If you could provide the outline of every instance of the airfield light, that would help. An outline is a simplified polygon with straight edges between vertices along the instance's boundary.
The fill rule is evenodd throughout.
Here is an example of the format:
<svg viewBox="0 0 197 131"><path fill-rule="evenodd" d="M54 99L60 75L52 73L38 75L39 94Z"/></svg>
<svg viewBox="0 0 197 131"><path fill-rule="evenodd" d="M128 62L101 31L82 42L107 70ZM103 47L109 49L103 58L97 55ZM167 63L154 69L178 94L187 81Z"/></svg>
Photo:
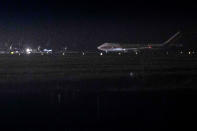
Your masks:
<svg viewBox="0 0 197 131"><path fill-rule="evenodd" d="M102 56L103 54L101 51L100 55Z"/></svg>
<svg viewBox="0 0 197 131"><path fill-rule="evenodd" d="M168 55L168 51L167 50L166 55Z"/></svg>
<svg viewBox="0 0 197 131"><path fill-rule="evenodd" d="M135 52L136 55L138 55L138 52Z"/></svg>
<svg viewBox="0 0 197 131"><path fill-rule="evenodd" d="M64 51L62 54L63 55L65 55Z"/></svg>
<svg viewBox="0 0 197 131"><path fill-rule="evenodd" d="M190 55L191 53L189 50L188 54Z"/></svg>
<svg viewBox="0 0 197 131"><path fill-rule="evenodd" d="M84 51L83 53L82 51L82 55L85 55Z"/></svg>
<svg viewBox="0 0 197 131"><path fill-rule="evenodd" d="M32 50L33 49L27 48L26 50L26 54L30 54Z"/></svg>
<svg viewBox="0 0 197 131"><path fill-rule="evenodd" d="M118 54L121 55L120 51Z"/></svg>
<svg viewBox="0 0 197 131"><path fill-rule="evenodd" d="M132 77L133 77L134 73L132 72L131 71L129 75Z"/></svg>
<svg viewBox="0 0 197 131"><path fill-rule="evenodd" d="M182 50L180 53L181 54L183 54Z"/></svg>
<svg viewBox="0 0 197 131"><path fill-rule="evenodd" d="M195 54L195 51L191 52L194 54Z"/></svg>
<svg viewBox="0 0 197 131"><path fill-rule="evenodd" d="M26 52L29 52L31 50L28 48L27 47Z"/></svg>

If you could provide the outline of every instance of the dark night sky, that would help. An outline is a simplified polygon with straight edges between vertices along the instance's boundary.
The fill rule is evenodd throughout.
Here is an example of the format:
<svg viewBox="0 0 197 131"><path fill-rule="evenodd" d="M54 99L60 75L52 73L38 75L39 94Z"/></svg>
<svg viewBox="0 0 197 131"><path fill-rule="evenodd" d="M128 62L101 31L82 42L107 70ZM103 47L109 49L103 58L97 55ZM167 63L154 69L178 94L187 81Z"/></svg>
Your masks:
<svg viewBox="0 0 197 131"><path fill-rule="evenodd" d="M31 0L13 1L12 0L4 2L0 1L0 45L4 45L5 42L9 40L17 44L21 39L25 45L31 45L35 46L40 45L46 46L47 42L53 47L60 47L65 45L74 50L79 49L87 49L94 50L99 45L105 42L124 42L128 43L139 42L137 43L150 42L157 43L165 40L179 30L184 31L195 31L197 19L195 12L196 11L194 3L184 3L168 1L150 1L128 2L123 0L119 1L82 1L65 2L49 1L29 1Z"/></svg>

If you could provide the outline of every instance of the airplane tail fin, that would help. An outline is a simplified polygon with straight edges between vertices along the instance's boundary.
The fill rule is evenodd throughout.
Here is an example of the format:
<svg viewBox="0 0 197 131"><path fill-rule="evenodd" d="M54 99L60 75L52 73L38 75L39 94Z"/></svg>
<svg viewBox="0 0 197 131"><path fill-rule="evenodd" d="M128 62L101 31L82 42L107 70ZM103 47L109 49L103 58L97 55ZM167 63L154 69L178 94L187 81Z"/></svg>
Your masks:
<svg viewBox="0 0 197 131"><path fill-rule="evenodd" d="M167 45L174 44L175 41L181 37L180 32L178 32L175 34L166 41L162 43L162 44L166 46Z"/></svg>

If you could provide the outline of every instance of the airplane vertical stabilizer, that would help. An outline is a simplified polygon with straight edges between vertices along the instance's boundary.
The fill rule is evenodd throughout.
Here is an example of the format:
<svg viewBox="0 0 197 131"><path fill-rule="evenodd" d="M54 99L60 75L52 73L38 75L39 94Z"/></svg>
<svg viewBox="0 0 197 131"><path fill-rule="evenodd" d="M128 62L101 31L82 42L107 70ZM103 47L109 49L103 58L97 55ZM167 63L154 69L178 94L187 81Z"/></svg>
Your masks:
<svg viewBox="0 0 197 131"><path fill-rule="evenodd" d="M161 44L163 45L167 45L172 43L179 38L180 38L180 32L178 32L175 34L166 41L163 43Z"/></svg>

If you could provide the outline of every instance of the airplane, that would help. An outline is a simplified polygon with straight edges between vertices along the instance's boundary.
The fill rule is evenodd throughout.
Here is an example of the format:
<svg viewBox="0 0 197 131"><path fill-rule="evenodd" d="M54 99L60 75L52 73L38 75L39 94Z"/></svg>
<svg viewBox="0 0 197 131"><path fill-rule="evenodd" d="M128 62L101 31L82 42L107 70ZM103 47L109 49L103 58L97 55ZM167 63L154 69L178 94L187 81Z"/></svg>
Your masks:
<svg viewBox="0 0 197 131"><path fill-rule="evenodd" d="M175 34L166 41L160 44L149 44L151 43L147 44L127 44L111 43L105 43L97 47L98 50L105 51L106 53L109 52L125 52L132 51L137 52L141 50L145 50L148 49L146 50L160 49L168 47L172 47L176 46L177 48L177 44L173 43L178 38L180 37L180 32L178 32ZM181 46L183 45L178 45Z"/></svg>
<svg viewBox="0 0 197 131"><path fill-rule="evenodd" d="M49 54L47 53L52 53L52 49L43 49L43 52Z"/></svg>

